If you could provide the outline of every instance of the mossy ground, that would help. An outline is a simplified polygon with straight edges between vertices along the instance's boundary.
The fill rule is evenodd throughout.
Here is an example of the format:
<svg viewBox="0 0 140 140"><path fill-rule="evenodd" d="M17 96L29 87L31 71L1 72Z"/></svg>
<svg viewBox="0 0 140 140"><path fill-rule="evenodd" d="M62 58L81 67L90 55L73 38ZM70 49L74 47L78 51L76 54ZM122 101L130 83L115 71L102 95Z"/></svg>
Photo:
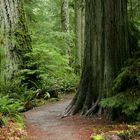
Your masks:
<svg viewBox="0 0 140 140"><path fill-rule="evenodd" d="M116 138L120 140L139 140L140 138L140 124L131 125L125 124L114 124L110 125L107 125L93 128L93 133L91 137L91 140L114 140Z"/></svg>

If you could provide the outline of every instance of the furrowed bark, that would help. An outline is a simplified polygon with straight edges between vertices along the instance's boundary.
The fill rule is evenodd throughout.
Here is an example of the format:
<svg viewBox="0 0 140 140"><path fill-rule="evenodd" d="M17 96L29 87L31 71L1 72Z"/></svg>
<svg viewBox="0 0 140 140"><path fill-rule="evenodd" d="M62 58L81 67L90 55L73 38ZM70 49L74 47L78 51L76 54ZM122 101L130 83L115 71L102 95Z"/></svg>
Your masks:
<svg viewBox="0 0 140 140"><path fill-rule="evenodd" d="M101 108L99 104L100 100L104 97L111 95L112 82L121 68L124 64L124 61L128 58L129 54L128 40L127 23L127 0L119 0L115 1L109 0L86 0L85 3L85 43L84 62L81 79L77 93L72 101L65 111L65 115L73 115L80 112L82 115L89 116L101 113Z"/></svg>
<svg viewBox="0 0 140 140"><path fill-rule="evenodd" d="M6 83L14 77L16 71L17 72L20 68L22 64L23 67L24 59L23 61L24 54L30 50L31 48L31 46L30 41L31 43L30 37L28 34L28 32L25 20L25 13L23 7L23 1L21 0L1 0L0 3L0 30L1 40L2 40L0 45L3 50L4 54L4 58L3 61L5 61L4 68L4 70L0 73L3 78L4 80L5 78L5 83Z"/></svg>

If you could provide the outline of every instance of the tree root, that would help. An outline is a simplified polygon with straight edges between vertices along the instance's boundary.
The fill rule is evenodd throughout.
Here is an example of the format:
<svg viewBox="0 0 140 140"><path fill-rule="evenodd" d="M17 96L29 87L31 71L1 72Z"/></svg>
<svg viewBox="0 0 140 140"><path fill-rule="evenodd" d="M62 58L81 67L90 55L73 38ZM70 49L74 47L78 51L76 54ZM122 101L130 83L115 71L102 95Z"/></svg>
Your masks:
<svg viewBox="0 0 140 140"><path fill-rule="evenodd" d="M99 96L97 100L93 106L85 113L85 116L92 116L94 111L95 111L96 107L98 106L101 99L100 96Z"/></svg>

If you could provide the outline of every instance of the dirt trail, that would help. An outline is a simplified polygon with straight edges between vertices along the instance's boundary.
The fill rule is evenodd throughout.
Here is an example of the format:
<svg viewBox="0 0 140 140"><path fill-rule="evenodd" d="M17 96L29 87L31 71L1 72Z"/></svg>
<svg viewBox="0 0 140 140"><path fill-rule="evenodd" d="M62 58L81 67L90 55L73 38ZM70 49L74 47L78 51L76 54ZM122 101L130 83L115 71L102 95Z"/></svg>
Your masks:
<svg viewBox="0 0 140 140"><path fill-rule="evenodd" d="M53 103L48 103L48 104L41 107L39 107L25 113L25 122L28 134L28 139L31 140L89 140L90 136L91 135L93 131L93 127L97 124L97 120L84 118L77 115L78 116L74 116L63 118L61 118L61 115L64 110L69 103L71 99L69 97L65 99L64 100Z"/></svg>

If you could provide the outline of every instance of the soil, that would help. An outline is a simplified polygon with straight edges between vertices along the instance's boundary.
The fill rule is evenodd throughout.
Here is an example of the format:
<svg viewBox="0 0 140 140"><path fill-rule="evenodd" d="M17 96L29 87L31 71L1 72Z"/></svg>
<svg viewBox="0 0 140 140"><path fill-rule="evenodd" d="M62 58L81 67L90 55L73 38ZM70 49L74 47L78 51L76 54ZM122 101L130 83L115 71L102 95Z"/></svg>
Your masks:
<svg viewBox="0 0 140 140"><path fill-rule="evenodd" d="M72 116L64 118L62 118L62 114L67 105L69 104L71 100L71 96L68 96L63 99L63 100L51 103L49 103L46 105L40 107L34 108L35 109L29 111L24 114L25 118L25 123L28 135L28 139L31 140L88 140L93 131L93 125L95 120L93 119L89 119L82 117L78 115L76 116Z"/></svg>
<svg viewBox="0 0 140 140"><path fill-rule="evenodd" d="M72 98L72 97L68 95L62 100L55 102L51 102L46 105L39 107L33 109L25 113L24 114L25 118L24 118L29 140L89 140L92 133L99 133L101 134L109 131L118 129L120 130L125 128L125 125L113 124L113 126L111 122L107 122L106 119L102 119L98 117L94 118L86 118L82 116L78 115L62 118L62 114L64 110L70 102Z"/></svg>

